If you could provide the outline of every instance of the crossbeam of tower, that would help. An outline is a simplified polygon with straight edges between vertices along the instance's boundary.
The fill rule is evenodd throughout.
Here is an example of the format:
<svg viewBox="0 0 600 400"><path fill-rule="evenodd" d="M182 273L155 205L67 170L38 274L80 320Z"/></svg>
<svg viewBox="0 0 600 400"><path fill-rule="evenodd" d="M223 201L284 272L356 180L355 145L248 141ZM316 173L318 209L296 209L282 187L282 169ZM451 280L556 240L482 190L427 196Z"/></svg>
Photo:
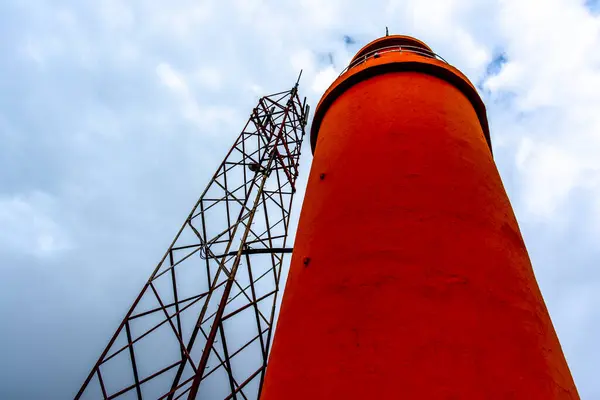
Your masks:
<svg viewBox="0 0 600 400"><path fill-rule="evenodd" d="M284 255L292 250L287 245L291 208L298 173L300 153L309 111L306 99L300 102L297 83L292 89L262 97L252 112L245 126L195 205L163 257L145 284L74 399L97 398L178 399L182 398L235 399L258 399L264 378L274 325L275 311Z"/></svg>

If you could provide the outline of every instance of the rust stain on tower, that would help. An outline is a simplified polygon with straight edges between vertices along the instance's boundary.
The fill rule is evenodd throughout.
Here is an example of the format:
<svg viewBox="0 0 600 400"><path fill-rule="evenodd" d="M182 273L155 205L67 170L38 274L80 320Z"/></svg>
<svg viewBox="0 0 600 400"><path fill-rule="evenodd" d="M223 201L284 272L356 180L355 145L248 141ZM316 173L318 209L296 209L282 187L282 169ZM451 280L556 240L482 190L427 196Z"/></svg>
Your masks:
<svg viewBox="0 0 600 400"><path fill-rule="evenodd" d="M293 257L261 399L577 399L578 395L533 272L513 211L493 160L485 108L473 85L462 73L436 56L426 44L408 36L386 36L370 43L357 53L348 69L327 90L317 108L310 137L314 157L296 239Z"/></svg>

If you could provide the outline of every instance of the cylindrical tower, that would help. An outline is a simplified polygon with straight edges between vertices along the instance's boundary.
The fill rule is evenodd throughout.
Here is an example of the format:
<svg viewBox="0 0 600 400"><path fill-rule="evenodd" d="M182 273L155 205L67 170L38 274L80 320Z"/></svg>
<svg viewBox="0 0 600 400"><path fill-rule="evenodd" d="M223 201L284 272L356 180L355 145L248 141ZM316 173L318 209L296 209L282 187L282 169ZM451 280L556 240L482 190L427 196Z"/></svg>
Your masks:
<svg viewBox="0 0 600 400"><path fill-rule="evenodd" d="M407 36L386 36L370 43L357 53L348 69L327 89L316 110L310 138L314 157L295 242L293 255L261 400L302 399L578 399L578 395L535 278L519 228L493 160L485 108L473 85L462 73L438 57L424 43Z"/></svg>

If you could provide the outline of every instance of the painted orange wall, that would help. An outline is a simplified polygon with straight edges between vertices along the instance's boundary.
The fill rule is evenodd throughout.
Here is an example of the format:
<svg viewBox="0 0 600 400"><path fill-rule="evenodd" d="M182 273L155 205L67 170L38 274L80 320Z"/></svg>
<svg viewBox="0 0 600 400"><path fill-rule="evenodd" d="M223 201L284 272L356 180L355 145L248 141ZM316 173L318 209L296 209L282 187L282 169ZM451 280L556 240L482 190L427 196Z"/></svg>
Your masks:
<svg viewBox="0 0 600 400"><path fill-rule="evenodd" d="M577 399L578 395L537 284L515 217L493 160L480 120L467 96L448 81L423 72L389 71L353 83L328 105L318 127L314 157L294 247L294 251L261 399Z"/></svg>

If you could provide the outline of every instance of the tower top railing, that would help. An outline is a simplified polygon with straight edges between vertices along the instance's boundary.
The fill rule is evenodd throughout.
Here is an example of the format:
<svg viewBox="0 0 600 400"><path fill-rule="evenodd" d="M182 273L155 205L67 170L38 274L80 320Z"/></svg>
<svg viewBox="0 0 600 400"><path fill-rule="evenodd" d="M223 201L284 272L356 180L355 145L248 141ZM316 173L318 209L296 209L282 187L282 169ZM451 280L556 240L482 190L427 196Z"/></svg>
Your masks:
<svg viewBox="0 0 600 400"><path fill-rule="evenodd" d="M387 53L397 52L400 53L406 52L407 53L411 53L438 60L443 62L449 64L445 59L433 52L422 47L407 45L397 45L393 46L382 47L364 54L354 60L338 75L341 76L354 67L363 63L372 58L378 58Z"/></svg>

